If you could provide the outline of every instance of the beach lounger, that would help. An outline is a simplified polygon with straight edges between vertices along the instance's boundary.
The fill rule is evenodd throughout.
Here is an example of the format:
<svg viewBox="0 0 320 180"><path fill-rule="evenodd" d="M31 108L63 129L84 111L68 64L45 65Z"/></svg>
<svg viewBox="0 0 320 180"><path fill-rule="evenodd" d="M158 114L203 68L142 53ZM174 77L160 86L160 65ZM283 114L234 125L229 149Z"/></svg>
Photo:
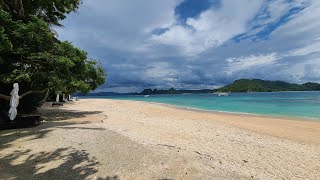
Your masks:
<svg viewBox="0 0 320 180"><path fill-rule="evenodd" d="M52 106L63 106L63 102L52 102Z"/></svg>

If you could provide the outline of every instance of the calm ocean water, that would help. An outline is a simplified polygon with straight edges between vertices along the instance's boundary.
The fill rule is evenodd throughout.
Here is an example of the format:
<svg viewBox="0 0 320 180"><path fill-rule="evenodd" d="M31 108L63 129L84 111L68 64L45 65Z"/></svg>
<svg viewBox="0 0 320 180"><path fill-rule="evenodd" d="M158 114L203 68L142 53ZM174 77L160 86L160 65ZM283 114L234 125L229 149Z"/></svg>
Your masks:
<svg viewBox="0 0 320 180"><path fill-rule="evenodd" d="M98 98L117 99L141 101L153 102L186 107L204 110L221 111L225 112L246 113L264 115L268 115L290 117L299 117L310 118L320 120L320 92L274 92L270 93L232 93L226 97L220 97L214 94L192 94L170 95L150 95L149 97L139 96L117 96L95 97L87 97L90 98Z"/></svg>

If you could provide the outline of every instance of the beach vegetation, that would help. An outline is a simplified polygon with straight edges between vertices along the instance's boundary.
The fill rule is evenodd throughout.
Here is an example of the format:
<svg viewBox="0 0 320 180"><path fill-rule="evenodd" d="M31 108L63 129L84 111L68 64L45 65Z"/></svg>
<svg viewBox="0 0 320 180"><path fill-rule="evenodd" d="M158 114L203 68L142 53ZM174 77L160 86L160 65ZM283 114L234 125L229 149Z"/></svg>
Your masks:
<svg viewBox="0 0 320 180"><path fill-rule="evenodd" d="M64 19L66 14L76 10L80 2L78 0L62 1L29 1L15 0L15 2L3 0L0 3L0 102L0 110L8 108L9 95L12 88L12 84L16 82L20 84L20 103L19 108L24 112L32 112L45 101L50 93L61 92L65 94L70 94L77 92L88 93L104 83L106 75L100 63L94 60L88 59L86 52L74 46L70 42L58 40L55 32L52 28L52 25L60 25L59 20Z"/></svg>

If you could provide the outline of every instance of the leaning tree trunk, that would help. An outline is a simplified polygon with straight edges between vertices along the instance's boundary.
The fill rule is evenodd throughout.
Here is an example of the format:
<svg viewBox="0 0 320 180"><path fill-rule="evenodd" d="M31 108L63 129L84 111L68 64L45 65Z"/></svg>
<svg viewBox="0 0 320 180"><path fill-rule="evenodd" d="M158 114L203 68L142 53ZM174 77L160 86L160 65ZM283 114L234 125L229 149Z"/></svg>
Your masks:
<svg viewBox="0 0 320 180"><path fill-rule="evenodd" d="M42 101L39 102L41 103L45 103L47 98L48 98L50 90L49 88L46 92L46 94Z"/></svg>
<svg viewBox="0 0 320 180"><path fill-rule="evenodd" d="M10 96L5 95L1 94L0 95L0 99L3 99L9 101L10 100Z"/></svg>
<svg viewBox="0 0 320 180"><path fill-rule="evenodd" d="M27 92L26 92L19 96L21 100L24 96L26 96L33 93L43 93L51 89L49 88L47 88L43 90L31 90ZM12 96L3 95L5 94L0 94L0 99L1 99L5 100L10 101L10 97Z"/></svg>

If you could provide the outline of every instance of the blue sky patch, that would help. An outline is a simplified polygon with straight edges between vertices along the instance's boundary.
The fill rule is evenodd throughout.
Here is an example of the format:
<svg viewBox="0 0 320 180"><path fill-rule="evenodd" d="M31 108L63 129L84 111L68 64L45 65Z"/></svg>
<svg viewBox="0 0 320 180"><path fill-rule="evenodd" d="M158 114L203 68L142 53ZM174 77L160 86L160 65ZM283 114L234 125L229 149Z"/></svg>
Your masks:
<svg viewBox="0 0 320 180"><path fill-rule="evenodd" d="M164 33L168 30L170 29L167 28L157 28L153 30L152 33L152 34L159 35L163 34Z"/></svg>
<svg viewBox="0 0 320 180"><path fill-rule="evenodd" d="M175 13L183 23L184 22L189 18L193 18L196 17L202 13L204 11L210 8L211 7L217 7L221 4L220 0L185 0L175 8Z"/></svg>
<svg viewBox="0 0 320 180"><path fill-rule="evenodd" d="M253 18L249 24L252 27L248 32L240 34L234 37L233 40L238 43L242 40L249 39L255 41L263 40L267 40L268 39L270 34L278 28L283 25L287 22L295 15L305 9L310 4L306 2L303 6L290 8L287 13L286 13L282 16L276 21L265 24L260 24L258 23L262 20L267 20L271 17L270 13L265 6L263 9L262 7L260 12ZM293 2L292 0L287 0L288 4ZM257 32L253 34L249 34L253 31L257 31Z"/></svg>

